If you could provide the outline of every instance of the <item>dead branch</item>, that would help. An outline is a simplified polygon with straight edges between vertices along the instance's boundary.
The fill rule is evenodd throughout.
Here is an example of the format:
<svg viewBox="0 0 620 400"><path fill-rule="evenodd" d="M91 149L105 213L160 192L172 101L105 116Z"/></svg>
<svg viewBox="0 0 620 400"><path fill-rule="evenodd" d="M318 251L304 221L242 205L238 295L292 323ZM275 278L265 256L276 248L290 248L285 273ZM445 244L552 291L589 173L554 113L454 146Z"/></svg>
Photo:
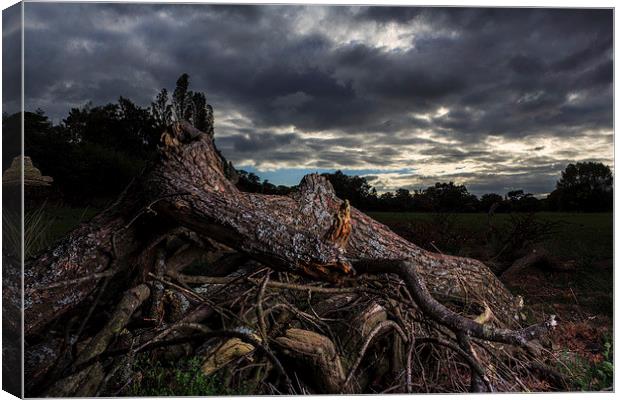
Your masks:
<svg viewBox="0 0 620 400"><path fill-rule="evenodd" d="M124 295L112 317L101 331L92 339L87 347L78 356L76 362L78 364L83 363L105 351L109 343L126 325L134 311L149 297L150 293L149 287L143 284L130 290Z"/></svg>
<svg viewBox="0 0 620 400"><path fill-rule="evenodd" d="M369 334L361 348L359 350L356 360L351 368L343 386L346 387L350 383L370 344L375 337L382 332L383 332L390 328L395 330L401 337L405 341L407 341L407 337L401 328L394 321L387 320L379 323Z"/></svg>
<svg viewBox="0 0 620 400"><path fill-rule="evenodd" d="M456 332L465 332L474 337L486 340L524 346L530 340L537 337L555 327L557 324L553 315L546 322L517 330L502 329L480 324L470 319L463 317L447 308L432 297L417 271L416 264L411 261L402 260L398 261L390 260L358 260L354 264L357 269L368 272L383 273L396 273L405 283L416 303L430 318Z"/></svg>

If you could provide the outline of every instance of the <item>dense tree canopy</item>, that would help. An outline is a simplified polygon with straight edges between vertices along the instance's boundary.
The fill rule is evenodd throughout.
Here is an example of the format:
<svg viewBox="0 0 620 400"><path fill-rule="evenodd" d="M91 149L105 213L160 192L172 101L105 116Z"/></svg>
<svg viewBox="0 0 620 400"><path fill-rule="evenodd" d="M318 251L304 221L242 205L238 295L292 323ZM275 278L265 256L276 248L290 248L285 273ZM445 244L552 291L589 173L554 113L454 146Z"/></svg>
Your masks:
<svg viewBox="0 0 620 400"><path fill-rule="evenodd" d="M339 170L333 173L327 173L323 174L330 182L333 186L338 197L345 198L347 199L355 206L362 209L372 209L376 207L377 203L377 195L376 191L368 182L365 177L353 176L348 176Z"/></svg>
<svg viewBox="0 0 620 400"><path fill-rule="evenodd" d="M277 186L271 183L267 179L261 182L260 177L253 173L242 170L238 171L238 178L237 187L241 190L248 192L270 194L284 195L290 193L293 189L293 188L281 185Z"/></svg>
<svg viewBox="0 0 620 400"><path fill-rule="evenodd" d="M452 182L446 183L441 183L437 182L434 186L430 187L424 191L423 195L428 198L428 203L432 205L433 211L441 212L445 212L449 211L454 212L469 212L477 210L478 201L475 195L470 194L464 185L456 185Z"/></svg>
<svg viewBox="0 0 620 400"><path fill-rule="evenodd" d="M494 193L489 193L487 194L483 194L480 199L479 207L481 211L486 212L490 212L493 208L495 212L496 211L501 211L498 209L502 206L504 199L501 195Z"/></svg>
<svg viewBox="0 0 620 400"><path fill-rule="evenodd" d="M540 207L539 200L534 197L532 193L526 193L522 190L515 190L509 191L506 195L506 200L511 210L519 212L532 212L537 211Z"/></svg>
<svg viewBox="0 0 620 400"><path fill-rule="evenodd" d="M114 197L143 169L147 162L153 158L163 130L174 120L186 119L199 128L205 129L213 114L204 93L188 91L189 77L185 74L180 77L171 101L165 88L156 97L150 107L144 108L123 97L116 102L94 107L91 103L70 110L67 117L54 126L42 110L38 110L34 113L28 112L24 113L25 133L25 152L45 174L54 177L56 186L69 203L85 203L105 201ZM3 140L9 150L3 164L5 170L12 158L19 154L19 114L3 117L3 125L15 134L4 135Z"/></svg>

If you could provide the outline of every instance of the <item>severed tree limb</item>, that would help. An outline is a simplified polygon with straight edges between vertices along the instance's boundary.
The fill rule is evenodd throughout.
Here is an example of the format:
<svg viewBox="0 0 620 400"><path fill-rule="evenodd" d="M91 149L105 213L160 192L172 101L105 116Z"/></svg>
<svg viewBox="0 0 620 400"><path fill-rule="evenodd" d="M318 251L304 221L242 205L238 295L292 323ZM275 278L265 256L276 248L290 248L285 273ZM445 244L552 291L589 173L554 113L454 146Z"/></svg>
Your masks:
<svg viewBox="0 0 620 400"><path fill-rule="evenodd" d="M340 358L332 341L325 336L314 332L295 328L291 328L286 331L284 335L277 338L274 341L280 351L294 360L305 371L303 367L311 369L308 372L313 378L316 387L319 393L338 393L348 387L344 382L345 378L343 369Z"/></svg>
<svg viewBox="0 0 620 400"><path fill-rule="evenodd" d="M63 281L55 282L43 285L39 285L33 286L27 289L28 294L29 293L46 290L75 285L93 280L98 280L104 278L110 277L114 275L116 271L111 270L107 270L104 272L98 273L94 273L90 275L79 278L71 279Z"/></svg>
<svg viewBox="0 0 620 400"><path fill-rule="evenodd" d="M267 273L260 286L259 290L257 294L256 303L256 307L257 321L261 338L264 343L268 348L268 342L267 327L265 319L265 314L263 308L263 299L265 292L266 287L269 281L269 273Z"/></svg>
<svg viewBox="0 0 620 400"><path fill-rule="evenodd" d="M517 278L524 270L536 265L543 265L549 269L561 271L569 271L574 269L574 266L569 263L563 263L551 254L549 251L542 247L535 247L528 250L527 254L520 258L514 261L512 265L502 272L500 276L503 281Z"/></svg>
<svg viewBox="0 0 620 400"><path fill-rule="evenodd" d="M158 281L153 281L150 286L151 292L150 296L151 302L150 308L148 312L149 319L153 321L157 326L162 322L164 310L163 306L164 287L162 283ZM160 278L162 278L166 269L166 264L165 249L162 247L157 250L154 270L154 274Z"/></svg>
<svg viewBox="0 0 620 400"><path fill-rule="evenodd" d="M406 362L406 385L407 393L412 393L413 389L412 378L412 357L415 350L415 338L411 337L410 342L408 348Z"/></svg>
<svg viewBox="0 0 620 400"><path fill-rule="evenodd" d="M481 324L475 321L457 314L433 298L417 270L416 262L408 260L359 260L354 262L355 268L361 271L373 273L395 273L403 280L416 303L428 317L458 333L463 333L480 339L516 345L523 346L529 341L554 328L557 324L554 314L545 322L516 330L496 328L486 324Z"/></svg>
<svg viewBox="0 0 620 400"><path fill-rule="evenodd" d="M150 296L150 290L146 284L142 284L126 292L118 306L112 317L101 331L91 340L89 344L77 357L76 364L81 364L98 355L104 352L110 342L126 325L136 309Z"/></svg>
<svg viewBox="0 0 620 400"><path fill-rule="evenodd" d="M272 289L279 289L328 294L338 294L362 292L375 293L373 290L365 287L356 286L346 287L328 287L315 285L297 284L274 281L268 281L266 286ZM193 284L211 284L224 285L232 283L239 280L238 278L222 277L204 276L177 274L176 277L186 283ZM243 279L251 282L256 285L260 285L261 283L260 279L250 278L245 278Z"/></svg>
<svg viewBox="0 0 620 400"><path fill-rule="evenodd" d="M485 384L487 388L488 387L491 392L493 392L493 388L488 379L485 375L480 375L476 370L472 369L471 373L470 386L470 392L476 393L483 392L485 388ZM460 347L465 352L474 360L480 365L479 359L477 356L475 351L472 346L471 341L467 335L461 332L457 333L457 340Z"/></svg>

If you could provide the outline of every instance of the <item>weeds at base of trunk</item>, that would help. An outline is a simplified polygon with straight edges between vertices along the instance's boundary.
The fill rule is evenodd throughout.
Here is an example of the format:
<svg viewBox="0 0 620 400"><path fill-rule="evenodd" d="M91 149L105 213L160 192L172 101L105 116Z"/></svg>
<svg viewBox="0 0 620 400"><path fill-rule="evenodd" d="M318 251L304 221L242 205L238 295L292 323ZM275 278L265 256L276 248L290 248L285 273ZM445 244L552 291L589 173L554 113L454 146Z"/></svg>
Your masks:
<svg viewBox="0 0 620 400"><path fill-rule="evenodd" d="M604 345L605 349L602 354L603 359L597 362L589 360L583 356L569 351L563 351L560 355L559 370L568 376L572 376L578 389L582 391L590 391L613 390L614 367L613 362L613 353L611 341L606 341Z"/></svg>
<svg viewBox="0 0 620 400"><path fill-rule="evenodd" d="M138 357L134 365L134 371L141 376L140 382L134 382L128 391L127 396L207 396L236 395L250 394L242 387L237 390L233 390L224 384L225 379L223 373L219 372L206 377L201 370L202 361L201 357L192 357L167 366L157 361L152 363L146 356Z"/></svg>

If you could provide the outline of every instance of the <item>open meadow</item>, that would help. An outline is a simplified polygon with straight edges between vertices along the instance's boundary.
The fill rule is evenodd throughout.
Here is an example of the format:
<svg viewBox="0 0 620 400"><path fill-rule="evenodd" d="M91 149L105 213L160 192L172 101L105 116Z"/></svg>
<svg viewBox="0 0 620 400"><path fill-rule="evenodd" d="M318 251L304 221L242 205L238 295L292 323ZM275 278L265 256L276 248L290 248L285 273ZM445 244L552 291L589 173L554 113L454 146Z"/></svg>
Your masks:
<svg viewBox="0 0 620 400"><path fill-rule="evenodd" d="M580 213L540 212L533 215L537 221L550 223L551 232L542 240L551 252L559 257L578 260L584 263L592 261L599 261L613 258L613 213ZM439 225L443 219L448 219L458 233L468 235L465 242L470 242L484 235L489 226L489 218L487 214L479 213L465 213L442 215L427 213L370 212L369 215L381 222L391 227L399 227L405 225ZM496 226L509 225L513 215L497 213L492 218L492 223Z"/></svg>

